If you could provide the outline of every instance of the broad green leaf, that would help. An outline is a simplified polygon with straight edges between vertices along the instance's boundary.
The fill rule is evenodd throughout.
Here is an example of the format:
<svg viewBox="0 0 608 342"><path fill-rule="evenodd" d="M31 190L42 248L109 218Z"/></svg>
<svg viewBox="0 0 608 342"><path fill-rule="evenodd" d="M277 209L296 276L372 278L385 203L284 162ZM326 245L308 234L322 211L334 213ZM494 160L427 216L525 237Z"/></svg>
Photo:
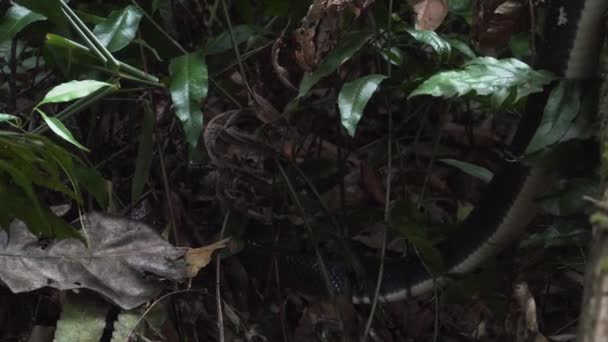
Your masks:
<svg viewBox="0 0 608 342"><path fill-rule="evenodd" d="M451 51L451 45L434 31L417 30L415 29L407 28L406 31L416 40L426 44L430 45L433 49L439 56L441 60L445 61L450 57Z"/></svg>
<svg viewBox="0 0 608 342"><path fill-rule="evenodd" d="M31 180L26 177L23 172L7 161L0 160L0 174L4 173L9 175L10 178L23 194L29 203L26 207L32 209L33 209L33 219L37 219L43 221L44 213L41 205L35 191ZM40 227L35 227L40 233L48 233L44 226ZM18 195L15 192L15 201ZM8 202L4 202L4 205L8 205ZM4 190L8 192L7 189ZM10 203L14 204L15 202Z"/></svg>
<svg viewBox="0 0 608 342"><path fill-rule="evenodd" d="M342 124L349 134L354 137L358 123L369 100L379 85L387 76L375 74L362 77L349 83L344 84L339 94L338 101L341 117Z"/></svg>
<svg viewBox="0 0 608 342"><path fill-rule="evenodd" d="M21 124L21 120L19 117L4 113L0 113L0 123L5 122L12 122L17 125L20 126Z"/></svg>
<svg viewBox="0 0 608 342"><path fill-rule="evenodd" d="M173 103L175 107L178 118L182 121L186 139L191 147L196 147L203 127L203 116L200 107L203 100L207 95L208 89L208 71L204 55L199 52L194 52L172 59L169 68L171 79L170 90Z"/></svg>
<svg viewBox="0 0 608 342"><path fill-rule="evenodd" d="M25 27L34 22L47 19L43 15L33 12L26 8L15 4L7 10L5 15L0 23L0 41L11 40Z"/></svg>
<svg viewBox="0 0 608 342"><path fill-rule="evenodd" d="M215 37L209 39L205 47L205 51L207 55L218 54L232 49L232 41L229 32L225 31ZM247 41L248 39L252 37L257 33L255 29L251 26L245 25L238 25L233 28L234 39L237 45Z"/></svg>
<svg viewBox="0 0 608 342"><path fill-rule="evenodd" d="M59 0L16 0L15 2L20 5L27 8L32 11L41 14L60 27L64 28L68 26L66 19L62 13L60 5ZM64 1L67 3L70 1Z"/></svg>
<svg viewBox="0 0 608 342"><path fill-rule="evenodd" d="M105 180L100 172L93 168L83 167L78 166L73 169L71 174L77 183L89 192L95 199L100 207L104 209L108 207L110 200L110 195L109 195Z"/></svg>
<svg viewBox="0 0 608 342"><path fill-rule="evenodd" d="M567 133L572 123L577 116L581 107L581 89L576 81L563 80L553 89L547 101L541 122L526 150L526 154L530 154L539 151L545 147L559 142Z"/></svg>
<svg viewBox="0 0 608 342"><path fill-rule="evenodd" d="M61 121L53 117L48 117L45 113L38 109L37 110L51 130L60 137L81 149L88 152L89 150L78 142L73 136L69 130L65 127Z"/></svg>
<svg viewBox="0 0 608 342"><path fill-rule="evenodd" d="M125 47L132 41L136 34L143 14L136 8L132 6L127 6L121 10L112 11L111 13L105 21L95 26L93 32L102 44L111 52L117 51Z"/></svg>
<svg viewBox="0 0 608 342"><path fill-rule="evenodd" d="M462 161L453 159L440 159L440 161L446 164L453 166L466 173L472 176L481 180L486 183L489 183L493 177L493 173L487 169L483 167L477 165Z"/></svg>
<svg viewBox="0 0 608 342"><path fill-rule="evenodd" d="M408 98L420 95L442 96L448 98L465 95L471 92L482 96L491 95L492 104L497 107L501 106L510 96L514 96L514 102L532 93L542 91L543 87L556 78L548 71L536 71L521 61L511 58L499 60L491 57L478 57L465 64L463 69L456 71L446 71L437 73L425 81L410 94Z"/></svg>
<svg viewBox="0 0 608 342"><path fill-rule="evenodd" d="M132 181L131 192L131 200L133 204L136 201L142 193L146 182L147 182L149 175L153 157L153 130L155 117L150 107L146 106L144 112L143 129L140 138L136 161L135 170Z"/></svg>
<svg viewBox="0 0 608 342"><path fill-rule="evenodd" d="M478 57L477 56L473 50L464 42L458 39L449 38L445 38L445 39L451 46L451 47L455 49L461 53L465 56L472 59L476 57Z"/></svg>
<svg viewBox="0 0 608 342"><path fill-rule="evenodd" d="M127 341L130 334L132 341L133 337L143 333L148 329L145 328L149 327L158 331L167 319L167 311L166 306L161 304L154 306L147 314L144 307L136 308L128 311L122 310L114 323L111 342L118 342Z"/></svg>
<svg viewBox="0 0 608 342"><path fill-rule="evenodd" d="M80 294L68 293L65 301L62 306L62 312L57 324L53 342L75 342L73 341L88 342L99 341L103 335L106 322L106 317L107 313L110 308L109 304L85 292Z"/></svg>
<svg viewBox="0 0 608 342"><path fill-rule="evenodd" d="M87 96L104 87L113 87L114 85L104 82L93 80L87 80L79 81L75 80L69 82L63 83L55 87L48 92L38 106L48 103L55 103L66 102Z"/></svg>
<svg viewBox="0 0 608 342"><path fill-rule="evenodd" d="M342 64L352 57L355 53L365 45L372 35L368 32L356 31L346 34L337 47L329 53L325 59L314 72L305 74L299 85L298 97L301 97L307 94L312 87L323 78L332 73Z"/></svg>

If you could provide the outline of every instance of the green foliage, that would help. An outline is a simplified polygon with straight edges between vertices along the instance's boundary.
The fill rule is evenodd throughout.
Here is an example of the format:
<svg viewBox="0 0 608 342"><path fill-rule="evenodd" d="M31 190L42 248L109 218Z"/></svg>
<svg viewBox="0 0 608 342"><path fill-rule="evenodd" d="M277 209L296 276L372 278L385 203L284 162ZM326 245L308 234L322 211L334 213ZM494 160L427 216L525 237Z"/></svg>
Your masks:
<svg viewBox="0 0 608 342"><path fill-rule="evenodd" d="M563 80L552 90L543 113L542 121L526 150L526 154L531 154L539 151L551 145L564 140L566 133L570 130L572 123L576 118L580 111L581 107L581 91L580 84L573 81Z"/></svg>
<svg viewBox="0 0 608 342"><path fill-rule="evenodd" d="M37 0L17 0L16 3L22 6L27 8L32 11L41 14L47 18L56 25L62 28L67 28L67 21L62 13L60 5L60 0L47 0L43 1Z"/></svg>
<svg viewBox="0 0 608 342"><path fill-rule="evenodd" d="M305 74L300 83L298 94L299 97L306 95L314 85L322 79L335 71L338 67L349 59L360 49L364 46L371 37L370 33L362 31L353 31L355 32L350 32L342 39L340 43L335 49L331 51L325 59L314 72Z"/></svg>
<svg viewBox="0 0 608 342"><path fill-rule="evenodd" d="M203 124L203 116L200 107L203 100L207 95L208 89L208 72L205 57L201 52L194 52L173 59L170 64L169 69L171 77L171 86L170 84L171 97L176 108L176 113L178 117L182 122L187 142L193 148L197 147Z"/></svg>
<svg viewBox="0 0 608 342"><path fill-rule="evenodd" d="M44 137L26 134L0 134L0 198L3 205L0 210L0 227L6 228L11 219L18 218L25 222L33 233L50 237L55 236L59 237L78 236L77 231L56 217L40 201L37 194L38 189L46 189L60 193L79 203L80 199L79 186L81 182L80 174L76 173L75 169L87 169L81 162L62 148L54 144ZM91 179L85 183L90 185L103 183L101 178ZM71 179L71 188L65 185L66 177ZM99 194L100 198L104 196Z"/></svg>
<svg viewBox="0 0 608 342"><path fill-rule="evenodd" d="M99 40L110 52L114 52L120 50L129 44L134 38L137 32L142 15L142 13L136 8L132 6L127 6L121 10L113 11L107 19L101 23L95 26L93 32Z"/></svg>
<svg viewBox="0 0 608 342"><path fill-rule="evenodd" d="M440 159L440 161L446 164L453 166L466 173L472 176L481 180L486 183L489 183L493 177L493 173L487 169L483 167L466 162L458 160L452 159Z"/></svg>
<svg viewBox="0 0 608 342"><path fill-rule="evenodd" d="M103 334L105 326L107 313L110 308L110 305L92 296L87 296L87 293L78 294L69 293L66 298L62 306L61 318L58 320L53 342L75 342L73 341L88 342L99 341Z"/></svg>
<svg viewBox="0 0 608 342"><path fill-rule="evenodd" d="M33 22L44 20L46 19L43 15L33 12L24 7L18 5L14 5L8 9L0 24L0 41L12 39L23 29Z"/></svg>
<svg viewBox="0 0 608 342"><path fill-rule="evenodd" d="M149 176L153 157L153 140L154 114L149 106L146 106L144 112L144 116L142 132L140 138L134 174L133 177L131 192L131 201L135 202L142 193Z"/></svg>
<svg viewBox="0 0 608 342"><path fill-rule="evenodd" d="M478 57L466 63L463 69L456 71L446 71L437 73L425 81L409 95L410 98L415 96L424 95L449 98L457 96L461 96L471 93L483 96L489 95L493 106L499 107L512 98L512 102L516 102L520 99L532 93L542 91L542 87L556 78L547 71L535 71L526 64L518 60L510 58L500 60L490 57Z"/></svg>
<svg viewBox="0 0 608 342"><path fill-rule="evenodd" d="M345 84L341 90L338 99L338 103L340 111L342 124L351 136L354 136L358 123L361 118L366 105L380 84L387 77L382 75L369 75Z"/></svg>
<svg viewBox="0 0 608 342"><path fill-rule="evenodd" d="M67 102L87 96L104 87L113 87L113 85L108 83L92 80L84 80L82 81L72 81L60 84L51 89L45 96L38 106L49 103L56 103Z"/></svg>

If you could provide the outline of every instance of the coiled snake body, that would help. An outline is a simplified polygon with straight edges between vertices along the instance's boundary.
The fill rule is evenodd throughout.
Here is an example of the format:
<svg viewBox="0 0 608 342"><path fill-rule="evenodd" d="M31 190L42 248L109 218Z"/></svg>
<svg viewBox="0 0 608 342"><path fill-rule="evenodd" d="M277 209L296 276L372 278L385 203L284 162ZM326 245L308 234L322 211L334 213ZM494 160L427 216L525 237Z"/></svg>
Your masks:
<svg viewBox="0 0 608 342"><path fill-rule="evenodd" d="M447 273L434 278L420 260L386 260L379 299L383 301L393 301L422 294L432 289L434 285L444 283L450 276L470 272L490 256L495 254L515 238L519 236L535 215L537 206L535 198L550 186L551 174L539 168L529 168L518 162L505 161L488 186L485 196L470 214L457 234L449 237L438 245ZM593 77L597 73L598 57L602 41L601 27L602 16L608 7L608 0L549 0L544 40L540 47L535 68L548 70L567 79L581 79ZM304 289L323 290L326 283L315 257L297 256L285 256L275 260L282 276L291 280L281 280L283 285ZM366 280L353 282L346 267L338 262L328 261L329 280L334 291L340 293L350 291L354 303L368 303L372 300L369 289L376 283L378 261L366 262ZM539 125L548 94L546 92L529 95L526 109L510 147L510 152L516 156L522 155ZM205 140L208 148L214 142ZM254 267L260 262L252 262L249 266Z"/></svg>

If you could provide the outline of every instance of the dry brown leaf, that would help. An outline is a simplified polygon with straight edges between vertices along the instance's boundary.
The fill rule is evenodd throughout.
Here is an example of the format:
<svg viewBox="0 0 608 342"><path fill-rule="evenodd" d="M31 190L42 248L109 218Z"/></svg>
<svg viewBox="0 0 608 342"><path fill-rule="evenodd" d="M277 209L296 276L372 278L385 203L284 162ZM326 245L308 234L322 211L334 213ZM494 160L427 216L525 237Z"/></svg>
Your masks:
<svg viewBox="0 0 608 342"><path fill-rule="evenodd" d="M230 240L230 237L206 246L197 248L192 248L188 250L185 254L184 258L186 262L187 274L190 278L196 276L199 271L210 263L213 252L217 250L225 247Z"/></svg>
<svg viewBox="0 0 608 342"><path fill-rule="evenodd" d="M360 166L361 176L364 187L374 200L380 204L385 205L386 195L381 181L373 170L369 166L366 162L362 162Z"/></svg>
<svg viewBox="0 0 608 342"><path fill-rule="evenodd" d="M420 30L426 30L433 31L439 27L447 15L448 11L448 0L409 0L410 3L417 15L416 20L416 28Z"/></svg>

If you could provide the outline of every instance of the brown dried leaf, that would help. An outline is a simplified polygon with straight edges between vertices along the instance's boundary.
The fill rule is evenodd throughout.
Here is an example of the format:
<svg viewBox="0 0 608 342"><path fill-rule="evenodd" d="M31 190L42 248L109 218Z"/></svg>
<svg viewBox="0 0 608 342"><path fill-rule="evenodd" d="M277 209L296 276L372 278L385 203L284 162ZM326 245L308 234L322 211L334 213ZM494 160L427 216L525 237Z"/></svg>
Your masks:
<svg viewBox="0 0 608 342"><path fill-rule="evenodd" d="M433 31L439 27L447 15L448 11L448 0L409 0L410 3L417 15L416 20L416 28L420 30L426 30Z"/></svg>
<svg viewBox="0 0 608 342"><path fill-rule="evenodd" d="M384 205L386 198L386 194L380 180L373 170L372 170L366 162L362 162L360 166L361 176L364 187L374 200L380 204Z"/></svg>
<svg viewBox="0 0 608 342"><path fill-rule="evenodd" d="M184 256L186 263L188 277L192 277L196 276L200 269L208 265L211 259L213 252L217 250L225 247L230 240L230 237L206 246L198 248L193 248L188 250Z"/></svg>
<svg viewBox="0 0 608 342"><path fill-rule="evenodd" d="M16 293L35 290L47 286L63 290L83 288L95 291L124 309L132 309L155 297L164 287L160 279L181 280L186 278L186 268L182 259L185 249L175 247L165 240L155 231L143 223L115 216L99 213L90 213L84 218L88 246L79 240L69 239L54 241L47 245L42 244L27 228L22 221L14 221L10 227L10 234L0 230L0 281Z"/></svg>

